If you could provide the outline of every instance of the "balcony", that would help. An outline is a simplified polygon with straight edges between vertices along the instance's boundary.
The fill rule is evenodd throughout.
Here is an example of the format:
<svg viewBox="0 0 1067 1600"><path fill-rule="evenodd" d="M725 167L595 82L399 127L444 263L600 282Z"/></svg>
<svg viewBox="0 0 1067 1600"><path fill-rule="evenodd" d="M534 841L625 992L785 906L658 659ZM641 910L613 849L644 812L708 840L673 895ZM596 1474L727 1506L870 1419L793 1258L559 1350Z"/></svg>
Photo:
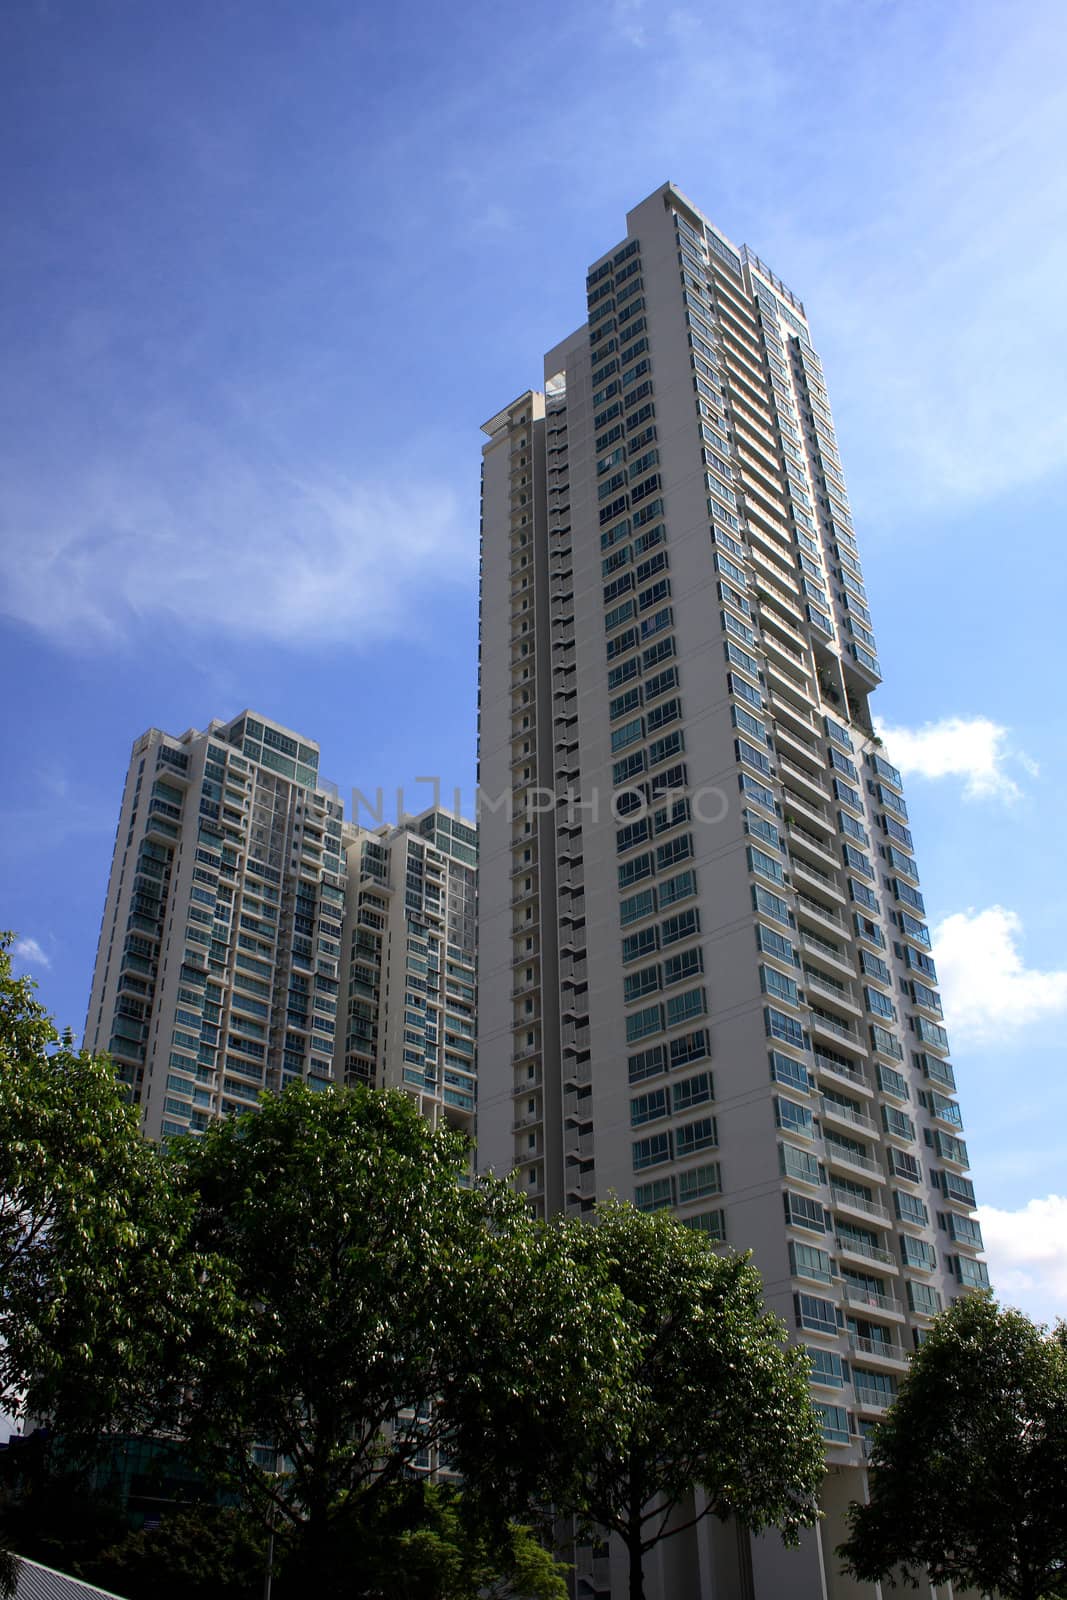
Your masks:
<svg viewBox="0 0 1067 1600"><path fill-rule="evenodd" d="M798 795L788 784L783 784L783 804L786 811L786 818L789 823L789 813L797 812L810 822L814 822L827 836L836 837L836 825L823 810L810 801ZM827 849L825 841L820 837L819 844L821 849ZM835 856L834 865L839 865Z"/></svg>
<svg viewBox="0 0 1067 1600"><path fill-rule="evenodd" d="M812 1032L821 1032L845 1040L856 1048L861 1048L861 1041L856 1028L817 1007L813 1007L808 1022Z"/></svg>
<svg viewBox="0 0 1067 1600"><path fill-rule="evenodd" d="M904 1321L904 1304L894 1296L888 1295L853 1284L846 1283L844 1291L845 1299L848 1305L874 1309L883 1315Z"/></svg>
<svg viewBox="0 0 1067 1600"><path fill-rule="evenodd" d="M877 1134L877 1126L872 1118L864 1113L852 1109L824 1096L820 1096L821 1103L820 1112L823 1120L833 1120L861 1131L870 1138Z"/></svg>
<svg viewBox="0 0 1067 1600"><path fill-rule="evenodd" d="M810 916L830 925L845 932L846 926L843 916L831 907L826 906L797 890L796 895L797 905L799 914Z"/></svg>
<svg viewBox="0 0 1067 1600"><path fill-rule="evenodd" d="M855 976L854 969L844 947L832 944L803 929L800 934L800 942L803 948L818 956L823 961L834 966L850 978Z"/></svg>
<svg viewBox="0 0 1067 1600"><path fill-rule="evenodd" d="M860 1383L854 1379L853 1385L857 1406L867 1411L884 1415L894 1398L881 1390L869 1387Z"/></svg>
<svg viewBox="0 0 1067 1600"><path fill-rule="evenodd" d="M896 1272L898 1268L893 1256L887 1249L874 1246L865 1241L838 1234L834 1237L839 1252L855 1255L881 1264Z"/></svg>
<svg viewBox="0 0 1067 1600"><path fill-rule="evenodd" d="M786 819L789 839L800 849L811 852L826 867L837 870L840 864L829 847L825 838L811 832L792 817L787 810Z"/></svg>
<svg viewBox="0 0 1067 1600"><path fill-rule="evenodd" d="M824 1138L824 1160L829 1165L843 1167L848 1171L858 1171L880 1183L885 1183L886 1179L877 1163L870 1157L833 1142L828 1138Z"/></svg>
<svg viewBox="0 0 1067 1600"><path fill-rule="evenodd" d="M830 791L821 781L785 757L780 756L781 773L792 781L800 784L805 795L814 796L817 801L829 804L831 800Z"/></svg>
<svg viewBox="0 0 1067 1600"><path fill-rule="evenodd" d="M876 1218L880 1221L888 1221L890 1217L889 1209L880 1202L868 1199L830 1181L831 1204L834 1208L858 1213Z"/></svg>
<svg viewBox="0 0 1067 1600"><path fill-rule="evenodd" d="M848 1342L851 1350L869 1360L882 1362L906 1367L910 1360L911 1352L903 1345L890 1337L880 1337L874 1338L849 1331Z"/></svg>
<svg viewBox="0 0 1067 1600"><path fill-rule="evenodd" d="M848 1063L827 1055L816 1048L813 1052L816 1071L836 1078L848 1084L850 1088L867 1096L873 1098L873 1087L862 1068L856 1064Z"/></svg>

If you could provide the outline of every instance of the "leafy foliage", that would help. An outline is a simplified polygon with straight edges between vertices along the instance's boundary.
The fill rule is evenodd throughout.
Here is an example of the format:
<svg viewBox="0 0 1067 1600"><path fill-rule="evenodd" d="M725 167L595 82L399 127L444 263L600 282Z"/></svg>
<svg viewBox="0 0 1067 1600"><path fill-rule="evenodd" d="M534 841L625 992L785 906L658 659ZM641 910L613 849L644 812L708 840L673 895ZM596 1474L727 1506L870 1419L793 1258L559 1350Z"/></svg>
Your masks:
<svg viewBox="0 0 1067 1600"><path fill-rule="evenodd" d="M0 1600L12 1600L17 1590L19 1570L19 1561L17 1557L5 1548L0 1547Z"/></svg>
<svg viewBox="0 0 1067 1600"><path fill-rule="evenodd" d="M266 1563L266 1538L262 1529L235 1509L191 1505L165 1515L159 1526L131 1532L95 1558L80 1564L80 1575L132 1600L251 1600L262 1592Z"/></svg>
<svg viewBox="0 0 1067 1600"><path fill-rule="evenodd" d="M926 1342L917 1350L895 1403L874 1435L870 1503L850 1507L851 1536L839 1551L847 1570L864 1581L888 1580L915 1586L929 1572L930 1581L1001 1594L1008 1600L1050 1600L1067 1595L1067 1329L1062 1322L1049 1334L1014 1309L1001 1309L986 1294L964 1297L936 1320Z"/></svg>
<svg viewBox="0 0 1067 1600"><path fill-rule="evenodd" d="M173 1141L169 1156L177 1184L195 1202L194 1246L221 1284L194 1339L180 1426L194 1457L295 1538L306 1580L323 1575L352 1520L369 1527L398 1484L434 1454L463 1473L469 1506L486 1490L478 1511L500 1530L539 1485L547 1490L577 1446L576 1414L610 1372L611 1302L597 1303L597 1274L578 1268L553 1230L537 1228L507 1185L466 1181L468 1146L455 1132L431 1129L406 1095L361 1090L316 1092L294 1085L281 1096L265 1096L257 1114L213 1125L200 1140ZM232 1315L217 1320L212 1307L232 1304Z"/></svg>
<svg viewBox="0 0 1067 1600"><path fill-rule="evenodd" d="M169 1185L157 1153L141 1139L133 1110L126 1105L107 1060L73 1050L69 1035L60 1039L50 1018L35 999L33 982L12 976L9 934L0 938L0 1336L0 1406L13 1413L47 1413L66 1433L70 1450L80 1439L87 1447L109 1428L139 1426L155 1402L153 1387L188 1333L199 1265L185 1250L188 1210Z"/></svg>
<svg viewBox="0 0 1067 1600"><path fill-rule="evenodd" d="M631 1558L631 1595L640 1597L642 1556L657 1543L707 1514L734 1515L753 1530L777 1526L788 1543L796 1543L801 1528L814 1522L823 1469L822 1437L808 1396L806 1356L786 1346L783 1325L764 1310L761 1280L745 1256L719 1256L704 1238L663 1213L647 1216L626 1205L612 1203L598 1208L598 1225L584 1234L586 1249L602 1262L622 1296L623 1316L631 1335L625 1383L590 1420L589 1445L576 1510L624 1538ZM694 1484L708 1497L705 1511L678 1521Z"/></svg>

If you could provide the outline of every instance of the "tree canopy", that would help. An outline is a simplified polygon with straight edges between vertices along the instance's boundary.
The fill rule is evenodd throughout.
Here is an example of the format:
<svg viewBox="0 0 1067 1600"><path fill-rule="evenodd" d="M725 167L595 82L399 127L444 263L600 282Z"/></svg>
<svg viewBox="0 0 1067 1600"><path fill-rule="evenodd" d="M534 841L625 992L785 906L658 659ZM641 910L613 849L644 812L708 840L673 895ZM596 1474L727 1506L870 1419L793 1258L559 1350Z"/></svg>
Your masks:
<svg viewBox="0 0 1067 1600"><path fill-rule="evenodd" d="M734 1515L753 1531L776 1526L789 1544L816 1519L816 1498L824 1470L821 1436L808 1393L806 1355L786 1345L784 1326L764 1309L761 1278L744 1255L719 1256L702 1234L683 1227L665 1213L646 1215L614 1201L598 1208L597 1225L584 1233L585 1250L602 1263L620 1295L629 1342L623 1351L628 1381L605 1397L590 1420L586 1458L575 1511L620 1535L629 1550L632 1600L643 1596L642 1557L657 1543L707 1514ZM704 1509L683 1511L694 1485L706 1496Z"/></svg>
<svg viewBox="0 0 1067 1600"><path fill-rule="evenodd" d="M0 1328L0 1407L12 1413L48 1415L66 1431L69 1449L79 1440L88 1446L111 1428L140 1426L156 1403L154 1390L189 1331L192 1305L201 1298L198 1261L187 1251L188 1206L167 1181L156 1151L144 1141L107 1060L74 1050L68 1034L61 1039L28 980L12 975L9 934L0 937Z"/></svg>
<svg viewBox="0 0 1067 1600"><path fill-rule="evenodd" d="M643 1554L698 1515L688 1496L695 1485L706 1496L698 1514L735 1515L751 1528L779 1527L788 1541L812 1520L823 1455L806 1385L806 1361L763 1308L760 1279L745 1257L719 1256L700 1233L615 1203L600 1207L595 1223L563 1218L540 1224L506 1182L471 1175L468 1142L446 1127L432 1128L403 1093L291 1086L250 1112L158 1146L145 1142L109 1066L60 1039L26 981L13 978L5 945L0 959L0 1395L28 1415L47 1416L57 1449L44 1451L35 1504L75 1491L63 1477L120 1433L163 1434L207 1487L277 1534L282 1588L348 1596L409 1593L423 1600L462 1600L479 1590L555 1595L559 1569L524 1528L548 1525L553 1509L620 1533L631 1551L633 1595L640 1597ZM195 1533L170 1514L167 1538L109 1541L146 1590L164 1547L195 1546ZM211 1525L236 1587L255 1551L241 1523L220 1514ZM200 1569L193 1548L182 1557L191 1593Z"/></svg>
<svg viewBox="0 0 1067 1600"><path fill-rule="evenodd" d="M896 1400L873 1437L870 1503L850 1507L851 1537L839 1550L846 1569L862 1580L916 1585L928 1573L931 1581L1000 1594L1007 1600L1056 1600L1067 1595L1067 1328L1062 1322L1050 1333L983 1294L964 1297L938 1318L911 1363Z"/></svg>
<svg viewBox="0 0 1067 1600"><path fill-rule="evenodd" d="M447 1129L432 1130L406 1095L358 1089L317 1093L297 1084L280 1096L265 1095L256 1114L215 1124L200 1139L173 1140L167 1154L176 1187L194 1199L193 1248L221 1283L196 1336L179 1425L193 1457L262 1511L271 1510L302 1550L305 1578L314 1570L326 1581L332 1550L348 1550L347 1524L369 1525L410 1472L437 1468L462 1475L467 1514L501 1534L508 1520L567 1478L580 1440L578 1423L595 1391L612 1384L619 1334L615 1298L595 1266L581 1267L564 1247L565 1234L532 1222L522 1200L504 1183L469 1179L467 1141Z"/></svg>

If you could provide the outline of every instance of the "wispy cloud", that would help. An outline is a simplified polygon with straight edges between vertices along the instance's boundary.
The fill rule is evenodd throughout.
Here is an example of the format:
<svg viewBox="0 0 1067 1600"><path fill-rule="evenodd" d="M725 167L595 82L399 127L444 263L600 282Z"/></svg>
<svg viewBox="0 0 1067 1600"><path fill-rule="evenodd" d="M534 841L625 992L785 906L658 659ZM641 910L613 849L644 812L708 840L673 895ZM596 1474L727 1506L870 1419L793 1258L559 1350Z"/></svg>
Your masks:
<svg viewBox="0 0 1067 1600"><path fill-rule="evenodd" d="M38 941L31 937L20 937L15 940L12 946L12 957L28 965L46 968L51 968L51 960Z"/></svg>
<svg viewBox="0 0 1067 1600"><path fill-rule="evenodd" d="M963 778L963 798L974 800L994 798L1009 801L1017 800L1021 794L1019 786L1005 769L1007 762L1016 761L1031 777L1037 774L1036 762L1010 747L1008 729L984 717L950 717L912 729L877 724L877 731L885 742L890 759L907 775L931 779L951 777Z"/></svg>
<svg viewBox="0 0 1067 1600"><path fill-rule="evenodd" d="M1026 968L1019 946L1023 930L1020 916L1000 905L951 914L934 930L933 947L948 1022L957 1038L984 1043L1009 1042L1020 1027L1067 1013L1067 969L1042 970Z"/></svg>
<svg viewBox="0 0 1067 1600"><path fill-rule="evenodd" d="M0 537L5 575L3 611L71 645L120 641L135 622L147 622L300 647L345 640L355 643L394 636L417 627L443 589L474 578L477 529L465 525L452 486L382 469L362 477L322 476L256 464L195 437L185 441L182 471L165 448L127 464L98 465L61 489L40 484L8 496Z"/></svg>
<svg viewBox="0 0 1067 1600"><path fill-rule="evenodd" d="M1067 1196L1051 1194L1043 1198L1035 1198L1016 1211L983 1206L978 1210L993 1286L1000 1300L1018 1307L1036 1320L1051 1323L1058 1317L1067 1317Z"/></svg>

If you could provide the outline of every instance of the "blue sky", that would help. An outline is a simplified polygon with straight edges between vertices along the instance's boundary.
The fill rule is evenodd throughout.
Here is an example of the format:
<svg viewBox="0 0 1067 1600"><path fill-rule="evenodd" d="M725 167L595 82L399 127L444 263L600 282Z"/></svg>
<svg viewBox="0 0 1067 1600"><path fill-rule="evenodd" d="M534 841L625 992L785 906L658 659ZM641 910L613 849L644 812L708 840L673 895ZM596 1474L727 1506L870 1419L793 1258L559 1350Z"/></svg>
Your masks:
<svg viewBox="0 0 1067 1600"><path fill-rule="evenodd" d="M1067 763L1058 656L1065 595L1067 264L1067 36L1060 4L900 0L756 0L744 8L579 0L524 9L485 4L359 6L348 0L9 0L0 12L5 230L0 266L0 522L7 779L0 797L0 919L23 937L21 960L61 1022L82 1026L121 784L131 740L153 723L175 732L252 705L321 741L324 771L347 790L408 785L425 772L472 792L480 423L539 377L541 354L582 320L584 268L623 234L625 211L669 176L736 240L751 244L805 300L830 385L887 677L877 700L890 754L910 773L909 798L954 1034L964 1113L996 1281L1006 1295L1044 1317L1067 1310L1067 918L1067 876L1059 820Z"/></svg>

